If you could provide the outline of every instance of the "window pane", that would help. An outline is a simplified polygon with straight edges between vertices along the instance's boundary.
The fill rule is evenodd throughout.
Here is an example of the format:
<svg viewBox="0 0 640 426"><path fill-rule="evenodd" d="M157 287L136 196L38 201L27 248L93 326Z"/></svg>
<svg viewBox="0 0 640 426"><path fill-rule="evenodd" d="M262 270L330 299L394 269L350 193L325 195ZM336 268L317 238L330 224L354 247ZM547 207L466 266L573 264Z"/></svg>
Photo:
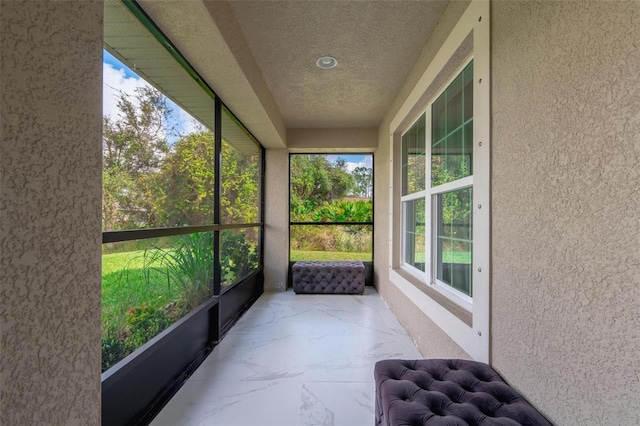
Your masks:
<svg viewBox="0 0 640 426"><path fill-rule="evenodd" d="M240 223L255 223L259 221L260 168L260 148L246 130L232 119L232 115L227 110L223 108L222 131L222 167L221 174L222 196L220 201L221 211L221 223L225 224Z"/></svg>
<svg viewBox="0 0 640 426"><path fill-rule="evenodd" d="M371 154L342 154L338 155L316 154L292 154L290 158L290 221L297 222L373 222L373 171L372 164L373 158Z"/></svg>
<svg viewBox="0 0 640 426"><path fill-rule="evenodd" d="M457 180L472 174L473 130L472 124L473 120L472 114L473 110L472 93L473 88L472 81L472 64L471 62L445 90L432 106L431 179L431 186L433 187Z"/></svg>
<svg viewBox="0 0 640 426"><path fill-rule="evenodd" d="M103 231L114 231L128 229L170 227L193 225L205 225L213 223L213 209L215 173L214 138L212 130L144 80L112 55L104 51L103 179ZM210 117L213 118L213 100L202 94L201 104L209 108ZM175 92L176 98L180 98L180 92ZM200 115L206 116L200 108Z"/></svg>
<svg viewBox="0 0 640 426"><path fill-rule="evenodd" d="M446 99L443 93L433 104L432 107L432 146L436 146L446 135L446 109L445 107Z"/></svg>
<svg viewBox="0 0 640 426"><path fill-rule="evenodd" d="M213 233L198 233L189 235L104 244L102 258L102 368L103 372L135 350L213 295Z"/></svg>
<svg viewBox="0 0 640 426"><path fill-rule="evenodd" d="M422 271L425 271L425 198L408 201L403 203L404 216L405 222L404 249L404 263L408 264Z"/></svg>
<svg viewBox="0 0 640 426"><path fill-rule="evenodd" d="M472 256L472 187L437 195L435 199L437 208L436 241L436 277L442 282L462 292L468 296L472 296L471 266Z"/></svg>
<svg viewBox="0 0 640 426"><path fill-rule="evenodd" d="M402 137L402 154L403 190L402 195L406 195L424 190L426 186L425 176L426 165L425 160L426 156L425 143L425 116L423 115L418 120Z"/></svg>
<svg viewBox="0 0 640 426"><path fill-rule="evenodd" d="M221 231L221 240L220 244L221 250L220 256L221 268L221 280L223 289L229 287L258 268L259 256L259 228L228 229Z"/></svg>
<svg viewBox="0 0 640 426"><path fill-rule="evenodd" d="M463 113L463 92L462 88L463 86L462 75L458 75L446 90L446 96L447 100L446 109L446 122L447 134L457 130L462 123Z"/></svg>
<svg viewBox="0 0 640 426"><path fill-rule="evenodd" d="M465 122L472 118L473 118L473 67L468 65L463 72L464 86L464 118Z"/></svg>
<svg viewBox="0 0 640 426"><path fill-rule="evenodd" d="M290 261L302 260L325 261L372 261L372 243L373 225L293 225L290 228Z"/></svg>

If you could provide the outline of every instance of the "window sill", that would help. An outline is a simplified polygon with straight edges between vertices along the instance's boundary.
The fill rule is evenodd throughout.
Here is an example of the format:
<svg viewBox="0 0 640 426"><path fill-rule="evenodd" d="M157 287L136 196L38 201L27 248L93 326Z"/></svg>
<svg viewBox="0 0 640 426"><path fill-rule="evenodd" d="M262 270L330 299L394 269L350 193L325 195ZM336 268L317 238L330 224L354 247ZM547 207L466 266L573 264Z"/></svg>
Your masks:
<svg viewBox="0 0 640 426"><path fill-rule="evenodd" d="M464 323L470 327L472 327L473 321L473 316L472 312L459 305L444 295L416 277L412 274L405 270L399 268L393 270L399 275L418 289L423 293L440 305Z"/></svg>

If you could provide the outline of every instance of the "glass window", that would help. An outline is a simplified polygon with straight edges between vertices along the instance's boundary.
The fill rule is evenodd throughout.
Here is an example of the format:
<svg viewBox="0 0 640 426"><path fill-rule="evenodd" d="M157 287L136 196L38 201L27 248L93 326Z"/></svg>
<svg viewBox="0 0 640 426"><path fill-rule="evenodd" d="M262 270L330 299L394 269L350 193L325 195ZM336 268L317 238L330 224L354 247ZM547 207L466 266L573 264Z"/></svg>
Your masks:
<svg viewBox="0 0 640 426"><path fill-rule="evenodd" d="M425 195L424 191L426 187L426 134L425 130L426 118L424 113L402 137L402 197L403 235L402 262L425 273L425 255L426 251L425 242Z"/></svg>
<svg viewBox="0 0 640 426"><path fill-rule="evenodd" d="M472 297L472 207L473 195L472 182L465 178L472 176L473 149L473 62L470 62L455 78L433 104L432 109L433 122L431 148L431 188L444 184L453 184L454 190L433 194L434 212L432 219L434 240L432 254L432 262L434 266L432 281L451 287L468 297Z"/></svg>
<svg viewBox="0 0 640 426"><path fill-rule="evenodd" d="M410 265L423 272L425 271L425 252L426 248L425 241L425 218L425 198L407 201L403 203L404 209L405 233L405 239L403 260L405 264Z"/></svg>
<svg viewBox="0 0 640 426"><path fill-rule="evenodd" d="M435 216L436 230L435 234L436 240L436 275L437 279L469 296L472 296L471 276L472 244L472 187L459 190L435 195L436 212Z"/></svg>
<svg viewBox="0 0 640 426"><path fill-rule="evenodd" d="M424 190L426 182L425 177L426 166L425 161L426 156L425 145L425 116L423 115L418 120L402 137L402 162L403 190L402 195L406 195L418 192Z"/></svg>
<svg viewBox="0 0 640 426"><path fill-rule="evenodd" d="M431 153L431 188L472 175L473 151L473 118L472 113L473 103L472 78L474 73L471 62L453 81L437 99L432 106Z"/></svg>
<svg viewBox="0 0 640 426"><path fill-rule="evenodd" d="M425 132L426 120L423 114L402 137L402 191L401 202L403 222L402 264L423 272L430 271L431 284L459 292L463 299L472 297L472 277L471 268L473 239L472 232L473 172L473 62L469 62L463 69L431 104L431 132ZM430 176L426 175L427 166L424 161L429 153L431 157ZM427 234L431 237L431 241L426 242Z"/></svg>

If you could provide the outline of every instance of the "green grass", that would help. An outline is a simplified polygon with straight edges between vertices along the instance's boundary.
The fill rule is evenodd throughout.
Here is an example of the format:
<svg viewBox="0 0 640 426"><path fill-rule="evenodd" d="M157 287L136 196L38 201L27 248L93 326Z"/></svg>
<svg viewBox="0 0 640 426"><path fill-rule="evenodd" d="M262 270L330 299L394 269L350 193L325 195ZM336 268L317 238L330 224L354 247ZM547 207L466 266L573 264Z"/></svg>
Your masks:
<svg viewBox="0 0 640 426"><path fill-rule="evenodd" d="M291 250L290 257L290 261L371 261L371 253L347 252L319 251L309 251Z"/></svg>
<svg viewBox="0 0 640 426"><path fill-rule="evenodd" d="M472 252L443 252L443 263L464 264L471 264ZM424 263L424 253L416 253L415 261L420 263Z"/></svg>
<svg viewBox="0 0 640 426"><path fill-rule="evenodd" d="M443 252L443 263L466 264L471 264L471 252Z"/></svg>
<svg viewBox="0 0 640 426"><path fill-rule="evenodd" d="M174 299L177 292L176 288L169 288L165 272L149 271L149 279L148 284L143 271L143 260L144 250L108 254L102 255L102 321L103 325L121 321L131 308L143 305L151 307L162 307Z"/></svg>

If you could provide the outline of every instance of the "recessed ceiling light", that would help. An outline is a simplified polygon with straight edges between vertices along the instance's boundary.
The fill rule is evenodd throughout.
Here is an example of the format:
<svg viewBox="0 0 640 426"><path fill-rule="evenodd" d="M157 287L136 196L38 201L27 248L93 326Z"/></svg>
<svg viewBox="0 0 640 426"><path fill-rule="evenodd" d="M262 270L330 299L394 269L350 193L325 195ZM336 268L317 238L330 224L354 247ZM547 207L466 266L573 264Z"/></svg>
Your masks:
<svg viewBox="0 0 640 426"><path fill-rule="evenodd" d="M329 69L334 68L337 64L337 59L331 56L324 56L317 59L316 64L319 68L324 69Z"/></svg>

